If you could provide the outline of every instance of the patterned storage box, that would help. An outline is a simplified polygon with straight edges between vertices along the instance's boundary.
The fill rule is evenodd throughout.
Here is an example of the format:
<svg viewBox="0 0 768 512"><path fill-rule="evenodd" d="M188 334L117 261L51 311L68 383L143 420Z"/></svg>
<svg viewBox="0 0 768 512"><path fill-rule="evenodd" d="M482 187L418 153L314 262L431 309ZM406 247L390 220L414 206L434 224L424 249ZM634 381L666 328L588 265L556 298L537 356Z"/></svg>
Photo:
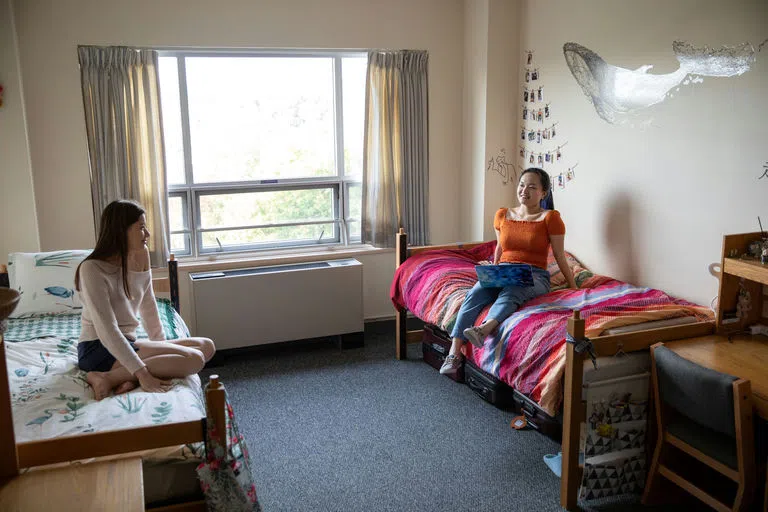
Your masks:
<svg viewBox="0 0 768 512"><path fill-rule="evenodd" d="M587 417L583 432L584 473L580 495L581 499L588 500L623 494L638 494L642 492L645 481L646 465L645 440L647 425L647 415L649 374L645 372L639 374L619 377L602 381L594 380L585 385L585 393L588 406Z"/></svg>

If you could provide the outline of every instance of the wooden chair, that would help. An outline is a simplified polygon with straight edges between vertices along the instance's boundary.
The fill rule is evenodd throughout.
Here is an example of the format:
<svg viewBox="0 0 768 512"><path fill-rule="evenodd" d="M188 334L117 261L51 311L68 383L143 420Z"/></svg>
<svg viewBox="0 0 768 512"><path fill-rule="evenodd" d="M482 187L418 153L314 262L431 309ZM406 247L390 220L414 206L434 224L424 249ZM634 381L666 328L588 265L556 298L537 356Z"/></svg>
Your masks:
<svg viewBox="0 0 768 512"><path fill-rule="evenodd" d="M752 502L755 486L755 464L751 382L702 367L685 359L663 346L663 342L651 346L652 374L651 382L656 413L658 438L643 498L644 505L651 501L663 477L718 511L746 511ZM738 487L733 505L726 504L684 477L676 470L670 467L670 446L678 449L736 483Z"/></svg>

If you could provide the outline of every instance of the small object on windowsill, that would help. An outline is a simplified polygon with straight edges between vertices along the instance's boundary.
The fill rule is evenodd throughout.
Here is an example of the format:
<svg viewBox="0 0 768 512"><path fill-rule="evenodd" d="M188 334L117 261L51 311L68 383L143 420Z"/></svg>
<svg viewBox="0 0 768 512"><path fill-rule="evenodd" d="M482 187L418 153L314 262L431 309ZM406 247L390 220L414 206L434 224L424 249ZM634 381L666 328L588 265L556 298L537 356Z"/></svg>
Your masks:
<svg viewBox="0 0 768 512"><path fill-rule="evenodd" d="M765 265L768 264L768 247L764 247L761 255L760 262Z"/></svg>

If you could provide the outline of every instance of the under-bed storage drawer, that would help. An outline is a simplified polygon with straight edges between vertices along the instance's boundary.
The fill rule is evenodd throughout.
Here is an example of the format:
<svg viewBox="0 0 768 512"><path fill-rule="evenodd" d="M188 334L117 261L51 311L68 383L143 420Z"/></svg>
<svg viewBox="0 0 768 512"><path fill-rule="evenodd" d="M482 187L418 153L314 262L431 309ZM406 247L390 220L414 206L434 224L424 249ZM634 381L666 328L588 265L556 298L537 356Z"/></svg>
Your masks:
<svg viewBox="0 0 768 512"><path fill-rule="evenodd" d="M524 415L530 427L559 442L562 436L562 424L557 418L549 416L539 405L524 395L478 367L472 361L466 361L465 366L465 383L480 397L502 409L513 410L519 414Z"/></svg>
<svg viewBox="0 0 768 512"><path fill-rule="evenodd" d="M514 409L514 400L513 389L499 380L485 372L478 367L472 362L468 360L464 364L465 370L465 382L478 396L500 408L507 409Z"/></svg>

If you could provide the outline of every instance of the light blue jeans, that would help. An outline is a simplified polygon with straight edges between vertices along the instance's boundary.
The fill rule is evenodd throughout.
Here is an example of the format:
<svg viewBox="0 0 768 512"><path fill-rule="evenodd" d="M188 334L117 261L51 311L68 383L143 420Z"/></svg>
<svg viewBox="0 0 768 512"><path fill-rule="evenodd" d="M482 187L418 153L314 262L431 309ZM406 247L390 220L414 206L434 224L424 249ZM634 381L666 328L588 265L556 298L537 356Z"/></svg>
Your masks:
<svg viewBox="0 0 768 512"><path fill-rule="evenodd" d="M486 288L481 286L479 282L475 284L468 294L458 313L456 321L450 337L468 341L463 333L464 330L474 325L475 320L486 305L493 303L485 321L496 320L500 324L520 307L524 302L549 292L551 285L549 271L533 266L533 277L534 285L529 287L510 286L502 288Z"/></svg>

